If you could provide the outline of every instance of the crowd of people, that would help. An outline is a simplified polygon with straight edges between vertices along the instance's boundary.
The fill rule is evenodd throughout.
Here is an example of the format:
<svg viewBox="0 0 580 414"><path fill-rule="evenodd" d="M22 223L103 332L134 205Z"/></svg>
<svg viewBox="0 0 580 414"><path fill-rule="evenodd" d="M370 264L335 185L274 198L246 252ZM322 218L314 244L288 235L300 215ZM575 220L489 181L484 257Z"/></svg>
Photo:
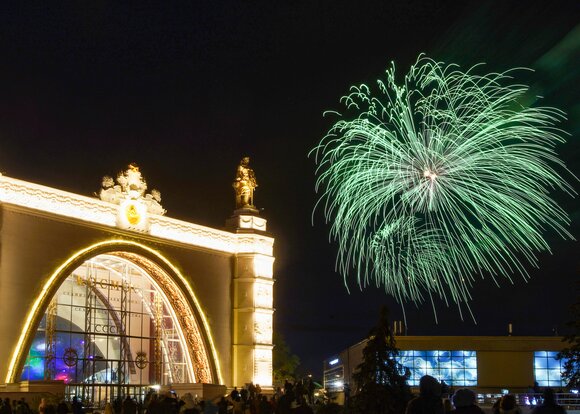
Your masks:
<svg viewBox="0 0 580 414"><path fill-rule="evenodd" d="M143 406L147 414L230 414L313 414L314 396L314 384L310 378L293 383L286 381L283 387L276 387L272 395L264 395L260 386L252 383L239 389L235 387L228 395L203 400L194 398L188 392L179 399L170 393L159 395L151 392L145 399Z"/></svg>
<svg viewBox="0 0 580 414"><path fill-rule="evenodd" d="M409 402L406 409L406 414L445 414L449 413L462 414L482 414L485 412L477 404L476 394L472 390L465 388L454 391L447 399L442 398L442 386L433 376L425 375L420 380L419 395ZM533 408L530 414L566 414L565 409L556 402L554 391L549 388L544 390L541 404ZM522 411L518 405L516 398L513 394L507 394L496 400L492 408L492 414L522 414Z"/></svg>
<svg viewBox="0 0 580 414"><path fill-rule="evenodd" d="M0 414L30 414L33 412L30 407L25 398L17 399L10 400L10 398L5 398L4 400L0 399Z"/></svg>
<svg viewBox="0 0 580 414"><path fill-rule="evenodd" d="M226 396L221 395L213 398L202 399L193 397L191 393L186 393L180 397L174 392L170 391L159 393L151 390L142 401L129 396L117 398L100 408L92 408L90 412L94 414L262 414L313 414L312 410L314 387L312 379L292 383L286 381L283 387L277 387L272 395L264 395L260 386L251 383L240 389L236 387ZM31 414L35 413L44 414L80 414L86 412L78 398L74 396L70 403L63 400L59 404L49 403L43 397L37 407L32 407L23 399L10 401L9 397L0 401L0 414Z"/></svg>
<svg viewBox="0 0 580 414"><path fill-rule="evenodd" d="M227 396L220 396L213 399L200 400L194 399L190 395L186 394L178 401L172 411L163 410L157 411L155 401L160 398L154 394L145 402L147 414L168 413L202 414L313 414L314 394L314 385L311 379L293 383L286 381L283 387L276 387L272 395L264 395L260 386L252 383L245 387L239 389L235 387Z"/></svg>
<svg viewBox="0 0 580 414"><path fill-rule="evenodd" d="M101 409L91 410L95 414L251 414L314 414L322 402L314 398L314 385L311 379L294 382L286 381L283 387L276 387L272 395L264 395L259 385L250 384L240 389L236 387L227 395L204 399L194 398L190 392L179 397L172 391L160 393L151 390L141 402L130 397L118 398L108 403ZM476 394L471 390L466 388L451 390L431 376L425 375L420 379L419 394L408 403L405 414L483 414L484 412L477 404ZM85 412L79 400L74 396L70 404L62 400L59 404L49 404L43 397L37 409L33 409L24 398L18 399L0 399L0 414L80 414ZM548 388L543 391L542 403L532 410L530 414L566 414L565 409L557 404L554 391ZM523 414L514 395L506 394L496 401L492 408L492 414ZM349 411L345 405L345 412Z"/></svg>

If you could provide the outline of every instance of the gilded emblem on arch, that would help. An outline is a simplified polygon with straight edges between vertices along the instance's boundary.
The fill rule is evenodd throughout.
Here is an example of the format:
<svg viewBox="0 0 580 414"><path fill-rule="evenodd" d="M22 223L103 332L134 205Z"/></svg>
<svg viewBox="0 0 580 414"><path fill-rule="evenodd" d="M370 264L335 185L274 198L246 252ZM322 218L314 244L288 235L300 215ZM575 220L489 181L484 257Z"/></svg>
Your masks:
<svg viewBox="0 0 580 414"><path fill-rule="evenodd" d="M135 225L139 223L141 219L141 216L135 204L131 203L126 208L125 213L127 220L131 225Z"/></svg>

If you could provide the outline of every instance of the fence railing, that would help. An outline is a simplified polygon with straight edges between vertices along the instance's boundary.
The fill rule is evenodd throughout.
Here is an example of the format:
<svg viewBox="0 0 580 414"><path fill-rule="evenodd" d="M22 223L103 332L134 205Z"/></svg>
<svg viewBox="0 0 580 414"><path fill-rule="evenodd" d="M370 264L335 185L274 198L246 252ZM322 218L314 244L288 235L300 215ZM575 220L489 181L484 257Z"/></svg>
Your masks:
<svg viewBox="0 0 580 414"><path fill-rule="evenodd" d="M570 393L555 393L555 399L558 404L569 410L580 410L580 394ZM516 400L520 406L526 406L531 407L543 404L543 393L521 393L519 394L513 394L516 398ZM477 400L479 405L484 405L488 406L492 405L501 398L503 394L477 394Z"/></svg>

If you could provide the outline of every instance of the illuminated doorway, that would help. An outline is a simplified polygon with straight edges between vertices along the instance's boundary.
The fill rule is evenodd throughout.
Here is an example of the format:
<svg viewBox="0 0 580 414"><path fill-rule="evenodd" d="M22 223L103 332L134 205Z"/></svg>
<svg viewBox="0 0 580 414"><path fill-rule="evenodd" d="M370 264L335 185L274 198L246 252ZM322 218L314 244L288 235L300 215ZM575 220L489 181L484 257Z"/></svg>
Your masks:
<svg viewBox="0 0 580 414"><path fill-rule="evenodd" d="M141 399L151 386L195 382L193 367L184 336L175 313L163 291L152 276L128 259L115 254L101 254L86 261L66 278L52 299L42 319L28 353L22 372L21 380L63 380L67 386L67 397L77 396L88 405L94 405L128 395Z"/></svg>

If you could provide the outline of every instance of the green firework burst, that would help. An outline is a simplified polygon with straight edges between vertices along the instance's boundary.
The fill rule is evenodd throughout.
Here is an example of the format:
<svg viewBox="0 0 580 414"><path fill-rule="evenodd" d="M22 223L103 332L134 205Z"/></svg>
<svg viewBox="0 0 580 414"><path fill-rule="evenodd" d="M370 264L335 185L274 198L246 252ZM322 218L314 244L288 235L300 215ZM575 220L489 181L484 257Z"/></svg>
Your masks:
<svg viewBox="0 0 580 414"><path fill-rule="evenodd" d="M574 196L574 189L563 179L562 174L570 174L555 152L555 145L564 141L562 131L554 126L565 116L558 109L545 107L525 107L519 103L529 87L511 83L510 72L477 75L477 67L462 72L459 67L420 57L399 86L395 80L394 65L386 71L386 78L372 87L365 85L354 87L342 100L347 109L313 151L317 165L317 192L321 195L316 208L322 208L330 227L330 235L338 244L337 267L347 284L354 277L361 288L374 283L402 303L409 301L421 302L439 297L447 303L468 304L474 279L489 274L494 281L520 274L527 278L526 265L538 266L537 253L551 250L543 234L552 230L569 239L569 217L551 197L553 191L563 191Z"/></svg>

